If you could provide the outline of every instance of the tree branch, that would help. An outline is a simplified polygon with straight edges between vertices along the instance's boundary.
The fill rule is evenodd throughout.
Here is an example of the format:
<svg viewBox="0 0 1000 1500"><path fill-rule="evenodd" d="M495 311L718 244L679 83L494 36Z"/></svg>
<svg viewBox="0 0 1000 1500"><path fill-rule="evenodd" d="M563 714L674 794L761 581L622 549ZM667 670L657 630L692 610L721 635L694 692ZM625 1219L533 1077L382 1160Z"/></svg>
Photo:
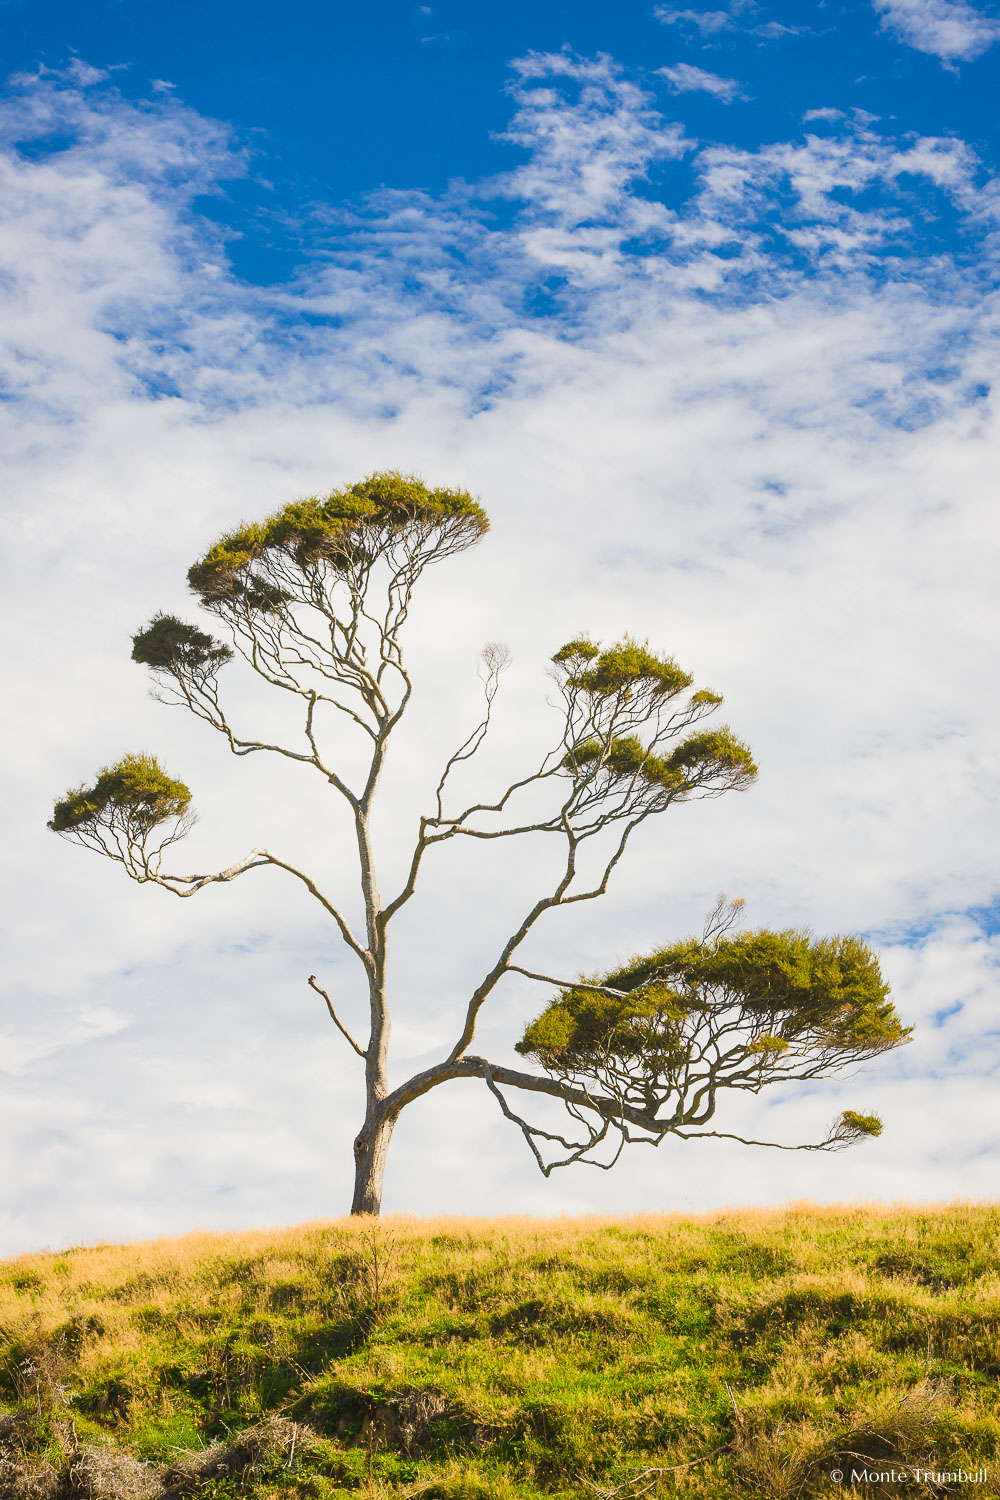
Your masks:
<svg viewBox="0 0 1000 1500"><path fill-rule="evenodd" d="M491 1064L483 1057L465 1056L454 1060L450 1059L415 1075L391 1092L382 1103L386 1116L394 1117L405 1107L437 1086L451 1080L477 1077L485 1079L488 1071L496 1083L542 1094L584 1109L625 1119L640 1129L656 1131L662 1123L635 1109L627 1107L623 1109L619 1100L599 1095L595 1097L583 1089L545 1075L530 1074L501 1065Z"/></svg>
<svg viewBox="0 0 1000 1500"><path fill-rule="evenodd" d="M746 1138L730 1132L698 1131L686 1133L680 1129L669 1132L682 1140L713 1138L734 1140L742 1144L791 1151L830 1151L843 1149L850 1143L842 1134L838 1135L836 1123L824 1141L816 1143L790 1144Z"/></svg>
<svg viewBox="0 0 1000 1500"><path fill-rule="evenodd" d="M338 1029L359 1057L366 1061L368 1055L367 1051L360 1046L339 1019L335 1011L328 993L319 986L314 975L310 975L306 983L325 1000L331 1018Z"/></svg>
<svg viewBox="0 0 1000 1500"><path fill-rule="evenodd" d="M567 980L534 972L515 964L507 964L507 972L517 973L536 981L552 985L560 990L575 989L586 990L610 998L624 998L627 992L593 983L581 979Z"/></svg>

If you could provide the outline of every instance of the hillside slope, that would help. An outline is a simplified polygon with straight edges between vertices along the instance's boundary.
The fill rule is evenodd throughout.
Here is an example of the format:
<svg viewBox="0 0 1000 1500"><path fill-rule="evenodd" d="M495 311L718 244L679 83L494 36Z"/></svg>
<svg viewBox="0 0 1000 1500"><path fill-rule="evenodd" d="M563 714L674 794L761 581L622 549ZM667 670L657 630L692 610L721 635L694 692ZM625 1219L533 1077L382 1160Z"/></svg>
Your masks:
<svg viewBox="0 0 1000 1500"><path fill-rule="evenodd" d="M803 1207L778 1211L633 1218L344 1221L26 1256L0 1264L0 1496L5 1500L148 1500L168 1496L423 1496L427 1500L526 1500L530 1497L660 1494L776 1500L835 1494L1000 1496L1000 1207L959 1205Z"/></svg>

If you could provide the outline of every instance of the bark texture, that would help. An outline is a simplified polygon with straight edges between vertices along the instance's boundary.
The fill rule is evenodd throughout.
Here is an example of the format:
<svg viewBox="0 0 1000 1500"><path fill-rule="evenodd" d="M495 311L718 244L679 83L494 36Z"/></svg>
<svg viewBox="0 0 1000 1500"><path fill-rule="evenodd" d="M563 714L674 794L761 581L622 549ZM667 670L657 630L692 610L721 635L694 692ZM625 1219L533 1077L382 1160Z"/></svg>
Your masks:
<svg viewBox="0 0 1000 1500"><path fill-rule="evenodd" d="M397 1117L385 1118L377 1115L368 1119L354 1142L355 1168L355 1184L351 1210L352 1215L380 1215L384 1174L387 1154Z"/></svg>

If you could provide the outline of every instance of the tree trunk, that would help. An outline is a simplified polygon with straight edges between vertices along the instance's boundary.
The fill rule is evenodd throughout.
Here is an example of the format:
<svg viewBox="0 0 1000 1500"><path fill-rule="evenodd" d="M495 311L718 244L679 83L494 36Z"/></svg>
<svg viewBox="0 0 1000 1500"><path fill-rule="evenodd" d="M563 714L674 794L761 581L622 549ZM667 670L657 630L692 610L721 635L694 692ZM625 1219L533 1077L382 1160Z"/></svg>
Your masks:
<svg viewBox="0 0 1000 1500"><path fill-rule="evenodd" d="M396 1116L385 1118L377 1114L368 1118L354 1142L356 1168L355 1185L351 1214L378 1216L380 1212L386 1156L396 1121Z"/></svg>

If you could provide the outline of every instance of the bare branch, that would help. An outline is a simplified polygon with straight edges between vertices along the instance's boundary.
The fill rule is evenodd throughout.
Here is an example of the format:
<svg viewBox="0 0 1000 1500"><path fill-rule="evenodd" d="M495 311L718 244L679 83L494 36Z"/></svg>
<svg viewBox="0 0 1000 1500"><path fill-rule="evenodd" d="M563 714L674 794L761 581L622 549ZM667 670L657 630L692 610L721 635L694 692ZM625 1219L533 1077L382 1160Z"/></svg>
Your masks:
<svg viewBox="0 0 1000 1500"><path fill-rule="evenodd" d="M329 995L318 985L315 975L310 975L307 981L310 987L324 999L331 1018L338 1029L359 1057L365 1060L369 1054L356 1041L337 1016Z"/></svg>
<svg viewBox="0 0 1000 1500"><path fill-rule="evenodd" d="M741 898L730 899L724 891L718 896L714 907L707 917L702 931L702 941L707 943L722 936L726 932L731 930L742 921L744 915L745 901Z"/></svg>
<svg viewBox="0 0 1000 1500"><path fill-rule="evenodd" d="M445 785L451 773L457 765L472 758L481 746L490 728L493 704L499 685L500 677L510 664L511 654L505 643L489 642L483 648L480 659L484 675L480 676L483 682L486 707L483 718L463 743L447 760L436 788L435 798L438 822L444 821L442 802Z"/></svg>
<svg viewBox="0 0 1000 1500"><path fill-rule="evenodd" d="M623 998L627 992L605 986L592 983L583 979L566 980L534 972L515 964L507 964L507 972L519 973L530 979L543 983L549 984L559 989L577 988L589 991L612 998Z"/></svg>
<svg viewBox="0 0 1000 1500"><path fill-rule="evenodd" d="M844 1149L851 1143L836 1131L835 1124L828 1135L822 1142L815 1143L792 1144L748 1138L730 1132L700 1131L689 1133L678 1130L671 1133L684 1140L713 1138L733 1140L745 1145L764 1147L789 1151L832 1151Z"/></svg>
<svg viewBox="0 0 1000 1500"><path fill-rule="evenodd" d="M346 713L371 737L375 739L375 732L347 707L326 695L311 691L294 689L306 700L305 736L309 745L309 753L296 751L280 744L241 737L234 732L221 705L214 682L206 686L192 681L183 672L171 670L169 674L176 686L168 685L162 672L157 675L161 686L153 693L157 700L171 706L184 706L196 717L224 736L232 753L238 757L261 752L273 753L296 762L313 765L336 790L354 807L358 799L342 780L322 759L314 733L315 708L318 703L325 703ZM261 673L274 686L287 686L272 677Z"/></svg>
<svg viewBox="0 0 1000 1500"><path fill-rule="evenodd" d="M448 1059L452 1061L461 1057L474 1039L479 1012L500 978L507 970L510 958L542 914L559 903L572 882L576 871L576 843L569 831L567 837L567 854L565 870L552 895L538 900L506 943L498 959L470 998L462 1031Z"/></svg>
<svg viewBox="0 0 1000 1500"><path fill-rule="evenodd" d="M567 1165L579 1161L608 1170L615 1165L625 1144L625 1135L621 1135L618 1147L612 1159L607 1163L586 1157L586 1153L602 1143L612 1126L612 1120L609 1115L601 1119L600 1128L589 1133L586 1141L577 1144L569 1141L563 1136L551 1133L530 1124L511 1110L496 1084L491 1066L484 1062L483 1075L491 1092L497 1100L505 1117L518 1125L543 1175L548 1178L556 1166ZM545 1162L536 1144L536 1139L541 1139L561 1145L569 1153L566 1157L549 1163Z"/></svg>
<svg viewBox="0 0 1000 1500"><path fill-rule="evenodd" d="M298 879L332 917L337 925L344 941L362 962L367 970L371 973L373 962L373 954L358 941L340 910L323 894L309 876L295 867L264 850L260 850L271 864L286 871Z"/></svg>

